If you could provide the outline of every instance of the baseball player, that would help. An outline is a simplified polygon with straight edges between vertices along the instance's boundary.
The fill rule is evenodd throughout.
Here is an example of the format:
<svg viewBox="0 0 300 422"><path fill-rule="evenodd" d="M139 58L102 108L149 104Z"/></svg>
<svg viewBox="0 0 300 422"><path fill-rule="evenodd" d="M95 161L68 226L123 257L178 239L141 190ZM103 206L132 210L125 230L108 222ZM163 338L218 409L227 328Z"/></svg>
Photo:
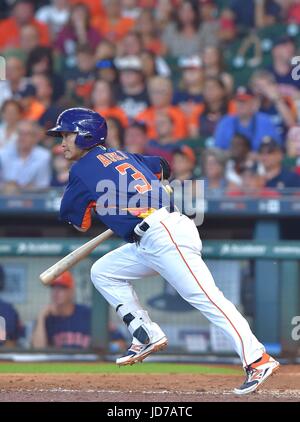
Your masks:
<svg viewBox="0 0 300 422"><path fill-rule="evenodd" d="M167 162L159 157L144 156L106 148L105 143L107 128L105 119L94 111L82 108L70 108L59 115L56 126L46 133L51 136L61 136L65 159L75 162L70 169L69 181L62 199L60 211L61 219L71 224L81 232L90 229L92 211L95 210L98 218L128 243L108 253L94 263L91 269L91 279L96 288L116 311L127 327L133 338L132 343L126 354L115 361L119 365L130 365L142 361L152 353L161 350L167 346L167 338L161 328L151 320L146 310L143 309L132 286L131 281L158 273L168 281L184 299L201 312L213 323L220 327L230 339L234 349L240 357L246 373L246 381L233 391L237 394L246 394L254 391L279 367L279 363L266 353L264 346L259 342L251 331L248 323L231 302L227 300L217 287L210 272L201 257L202 244L194 221L174 209L170 201L170 197L159 180L163 176L168 179L170 170Z"/></svg>

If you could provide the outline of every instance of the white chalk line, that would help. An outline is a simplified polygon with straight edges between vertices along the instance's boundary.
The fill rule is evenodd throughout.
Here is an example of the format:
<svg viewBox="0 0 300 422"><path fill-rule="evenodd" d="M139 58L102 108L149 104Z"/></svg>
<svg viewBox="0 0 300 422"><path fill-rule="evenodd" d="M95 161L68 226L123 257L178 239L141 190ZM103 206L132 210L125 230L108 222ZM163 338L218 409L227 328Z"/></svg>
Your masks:
<svg viewBox="0 0 300 422"><path fill-rule="evenodd" d="M152 391L146 390L142 391L134 390L130 390L126 391L122 390L108 390L88 389L84 390L76 389L52 388L48 389L21 389L9 390L1 389L0 393L7 393L9 392L18 393L78 393L83 394L81 393L114 394L135 394L158 395L179 395L206 396L222 396L231 395L237 397L231 390L198 391L180 391L176 390L172 391L168 390ZM293 397L300 398L300 390L278 390L259 390L255 392L251 397L255 397L255 395L264 396L272 396L282 398L289 398Z"/></svg>

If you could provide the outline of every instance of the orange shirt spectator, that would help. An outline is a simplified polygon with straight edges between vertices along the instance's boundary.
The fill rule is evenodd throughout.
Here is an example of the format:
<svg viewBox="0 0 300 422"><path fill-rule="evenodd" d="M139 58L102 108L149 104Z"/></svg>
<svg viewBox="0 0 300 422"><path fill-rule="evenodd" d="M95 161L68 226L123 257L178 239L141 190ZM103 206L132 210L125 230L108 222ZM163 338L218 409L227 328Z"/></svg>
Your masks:
<svg viewBox="0 0 300 422"><path fill-rule="evenodd" d="M147 134L150 139L157 139L157 132L155 127L156 113L166 112L174 122L174 127L172 136L176 140L184 138L188 136L187 123L187 119L183 111L178 106L172 105L173 91L172 81L166 77L155 76L150 78L147 85L151 106L145 109L136 116L137 120L145 122L147 126Z"/></svg>
<svg viewBox="0 0 300 422"><path fill-rule="evenodd" d="M108 0L103 4L105 11L101 16L96 17L92 20L92 24L101 34L105 38L113 42L121 40L133 27L135 23L135 20L131 18L122 16L122 6L120 0Z"/></svg>
<svg viewBox="0 0 300 422"><path fill-rule="evenodd" d="M170 117L174 122L173 134L173 138L177 140L187 137L187 122L184 114L179 107L170 105L165 108L164 110ZM147 125L147 135L149 139L157 139L157 132L155 126L156 114L161 112L162 110L154 107L150 107L137 115L137 120L142 121Z"/></svg>
<svg viewBox="0 0 300 422"><path fill-rule="evenodd" d="M123 128L126 128L128 125L128 118L122 108L116 105L112 84L104 80L97 80L94 84L92 92L91 97L92 108L99 113L105 118L108 119L110 118L117 119Z"/></svg>
<svg viewBox="0 0 300 422"><path fill-rule="evenodd" d="M0 22L0 50L11 48L20 48L20 29L27 25L33 25L38 29L40 42L41 45L48 45L50 40L48 27L47 25L36 20L34 16L34 3L26 0L16 2L12 10L10 17L1 21Z"/></svg>
<svg viewBox="0 0 300 422"><path fill-rule="evenodd" d="M130 18L125 17L121 17L117 20L111 20L107 17L103 16L99 16L92 19L92 26L100 32L103 37L113 42L116 42L122 39L125 35L129 33L134 26L134 20Z"/></svg>
<svg viewBox="0 0 300 422"><path fill-rule="evenodd" d="M28 106L27 110L23 113L23 118L26 120L35 121L39 120L45 111L45 109L44 105L37 100L36 99L32 99L28 105Z"/></svg>
<svg viewBox="0 0 300 422"><path fill-rule="evenodd" d="M9 18L5 19L0 23L0 49L3 50L7 48L20 48L20 27L14 17ZM39 33L40 44L45 46L49 45L49 31L47 25L36 20L37 19L33 19L28 23L36 27Z"/></svg>
<svg viewBox="0 0 300 422"><path fill-rule="evenodd" d="M22 117L24 120L37 121L42 116L46 109L42 102L39 101L36 97L36 88L32 85L27 85L20 93L20 102L23 109Z"/></svg>
<svg viewBox="0 0 300 422"><path fill-rule="evenodd" d="M128 119L125 113L124 112L120 107L116 106L112 106L110 107L104 108L102 107L94 108L96 112L97 112L102 115L105 119L114 118L118 120L125 129L128 125Z"/></svg>

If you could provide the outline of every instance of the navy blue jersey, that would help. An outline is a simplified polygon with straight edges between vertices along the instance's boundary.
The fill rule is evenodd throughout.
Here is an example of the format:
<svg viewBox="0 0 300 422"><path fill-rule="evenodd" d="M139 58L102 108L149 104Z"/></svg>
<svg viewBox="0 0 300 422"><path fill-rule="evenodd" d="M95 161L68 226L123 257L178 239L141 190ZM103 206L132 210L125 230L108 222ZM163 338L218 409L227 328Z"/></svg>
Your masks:
<svg viewBox="0 0 300 422"><path fill-rule="evenodd" d="M0 298L0 316L4 318L5 319L6 333L6 338L7 340L16 341L21 335L21 331L22 329L18 313L17 312L12 305L8 303L3 301ZM1 345L3 343L1 342L0 342Z"/></svg>
<svg viewBox="0 0 300 422"><path fill-rule="evenodd" d="M69 182L64 193L60 211L61 219L85 230L91 226L91 210L94 209L98 218L118 235L129 242L133 242L132 235L134 227L146 217L149 210L156 209L169 205L170 199L159 179L161 172L160 158L129 153L101 147L95 147L73 165L70 171Z"/></svg>
<svg viewBox="0 0 300 422"><path fill-rule="evenodd" d="M267 181L266 185L267 187L280 189L287 188L299 188L300 186L300 176L297 174L288 170L283 168L279 174L275 177Z"/></svg>
<svg viewBox="0 0 300 422"><path fill-rule="evenodd" d="M59 348L86 349L90 346L91 340L91 312L88 306L76 304L72 315L66 317L64 316L57 316L51 315L46 318L46 330L49 345Z"/></svg>

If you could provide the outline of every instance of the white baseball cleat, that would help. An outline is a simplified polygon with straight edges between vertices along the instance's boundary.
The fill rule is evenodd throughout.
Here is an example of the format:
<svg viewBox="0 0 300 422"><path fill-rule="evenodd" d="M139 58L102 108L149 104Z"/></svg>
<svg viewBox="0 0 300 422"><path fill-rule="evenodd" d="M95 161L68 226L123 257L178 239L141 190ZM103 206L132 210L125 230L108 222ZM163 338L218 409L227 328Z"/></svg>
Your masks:
<svg viewBox="0 0 300 422"><path fill-rule="evenodd" d="M234 389L234 393L238 395L244 395L248 394L257 390L259 386L263 383L275 372L279 369L280 364L268 354L264 353L260 360L255 362L250 365L245 369L246 373L246 379L244 383L238 388Z"/></svg>
<svg viewBox="0 0 300 422"><path fill-rule="evenodd" d="M151 340L148 344L141 344L133 343L127 351L126 355L121 357L116 360L116 364L120 366L131 365L136 363L141 362L148 356L153 353L157 352L166 348L168 344L167 338L163 332L157 324L152 323L152 327L156 329L156 331Z"/></svg>

